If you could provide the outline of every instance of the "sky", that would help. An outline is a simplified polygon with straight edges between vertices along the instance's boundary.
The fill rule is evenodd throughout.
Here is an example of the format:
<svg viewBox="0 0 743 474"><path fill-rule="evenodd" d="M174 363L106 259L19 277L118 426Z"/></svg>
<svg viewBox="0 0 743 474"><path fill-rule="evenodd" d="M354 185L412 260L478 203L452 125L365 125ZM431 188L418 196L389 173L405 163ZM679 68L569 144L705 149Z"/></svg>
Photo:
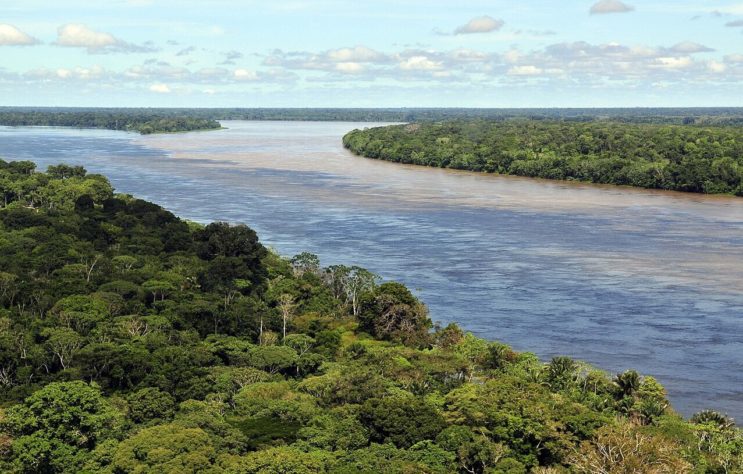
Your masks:
<svg viewBox="0 0 743 474"><path fill-rule="evenodd" d="M541 1L335 0L1 0L0 5L0 106L210 107L648 107L743 106L743 1L739 0L586 0Z"/></svg>

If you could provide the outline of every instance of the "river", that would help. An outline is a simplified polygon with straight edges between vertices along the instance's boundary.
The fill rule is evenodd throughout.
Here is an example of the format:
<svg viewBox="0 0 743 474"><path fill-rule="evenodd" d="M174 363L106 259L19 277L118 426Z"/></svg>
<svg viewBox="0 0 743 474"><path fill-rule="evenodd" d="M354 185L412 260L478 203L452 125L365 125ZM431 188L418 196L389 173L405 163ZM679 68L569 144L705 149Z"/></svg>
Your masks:
<svg viewBox="0 0 743 474"><path fill-rule="evenodd" d="M359 264L385 277L406 283L427 303L433 319L442 323L453 321L480 336L500 340L546 359L555 355L569 355L614 373L631 367L656 377L667 387L672 404L685 416L709 407L743 419L743 198L718 197L547 181L408 166L355 157L341 147L342 134L371 124L327 122L234 122L223 122L226 130L150 136L99 130L0 127L0 158L16 160L29 159L43 167L61 162L84 165L90 171L107 175L119 192L131 193L158 203L187 219L205 222L220 220L246 223L257 230L263 242L287 256L306 250L318 254L323 264Z"/></svg>

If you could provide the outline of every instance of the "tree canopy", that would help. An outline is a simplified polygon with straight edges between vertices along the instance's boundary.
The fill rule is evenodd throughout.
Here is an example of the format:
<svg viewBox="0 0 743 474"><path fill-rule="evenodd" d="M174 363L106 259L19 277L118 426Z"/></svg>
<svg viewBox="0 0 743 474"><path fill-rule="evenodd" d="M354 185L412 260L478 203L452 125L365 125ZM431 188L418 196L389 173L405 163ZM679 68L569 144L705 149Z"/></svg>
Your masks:
<svg viewBox="0 0 743 474"><path fill-rule="evenodd" d="M305 253L286 259L266 249L249 227L219 223L204 226L184 221L154 204L114 192L106 178L60 164L41 174L30 162L0 162L0 181L4 198L0 205L0 472L15 473L354 473L358 472L507 473L741 472L743 468L743 435L728 416L707 410L686 421L674 412L657 380L629 371L613 376L564 356L545 363L532 354L516 352L504 344L482 340L452 325L443 328L433 325L424 306L402 283L386 282L360 267L323 266L317 256Z"/></svg>
<svg viewBox="0 0 743 474"><path fill-rule="evenodd" d="M496 121L468 120L388 126L353 131L344 136L343 143L352 152L370 158L419 165L550 179L579 181L701 193L723 193L743 195L743 129L735 126L662 125L651 123L627 123L614 120L566 121L514 119Z"/></svg>

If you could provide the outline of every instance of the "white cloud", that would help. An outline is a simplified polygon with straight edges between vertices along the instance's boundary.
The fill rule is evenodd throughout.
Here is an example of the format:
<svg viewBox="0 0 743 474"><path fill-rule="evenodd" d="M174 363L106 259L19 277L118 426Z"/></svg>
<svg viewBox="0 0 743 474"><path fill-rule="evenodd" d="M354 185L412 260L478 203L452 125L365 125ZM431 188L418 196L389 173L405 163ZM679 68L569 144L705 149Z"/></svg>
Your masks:
<svg viewBox="0 0 743 474"><path fill-rule="evenodd" d="M106 33L93 30L82 24L67 24L62 26L58 30L58 37L56 44L61 46L80 47L84 47L92 49L98 49L116 45L120 42L113 35Z"/></svg>
<svg viewBox="0 0 743 474"><path fill-rule="evenodd" d="M6 24L0 24L0 46L24 46L38 44L39 41L12 25Z"/></svg>
<svg viewBox="0 0 743 474"><path fill-rule="evenodd" d="M486 15L471 19L469 22L456 28L454 32L455 35L481 33L486 33L499 30L504 26L505 22L500 19L496 19Z"/></svg>
<svg viewBox="0 0 743 474"><path fill-rule="evenodd" d="M25 73L24 77L28 79L47 81L56 79L89 81L90 80L98 80L109 74L105 69L98 65L90 67L61 68L53 69L41 68L31 70Z"/></svg>
<svg viewBox="0 0 743 474"><path fill-rule="evenodd" d="M515 66L510 68L507 72L508 75L523 76L533 76L542 74L543 70L533 65L525 65L521 66Z"/></svg>
<svg viewBox="0 0 743 474"><path fill-rule="evenodd" d="M469 49L458 49L453 51L448 54L449 58L450 58L456 61L467 62L480 62L484 61L488 59L488 54L486 53Z"/></svg>
<svg viewBox="0 0 743 474"><path fill-rule="evenodd" d="M241 69L236 69L233 73L234 78L241 81L253 81L258 80L258 75L255 71L239 68Z"/></svg>
<svg viewBox="0 0 743 474"><path fill-rule="evenodd" d="M170 87L166 84L160 83L155 83L150 86L149 89L152 92L164 94L170 93L171 91Z"/></svg>
<svg viewBox="0 0 743 474"><path fill-rule="evenodd" d="M725 24L725 26L730 27L743 27L743 19L739 20L731 21Z"/></svg>
<svg viewBox="0 0 743 474"><path fill-rule="evenodd" d="M657 61L655 66L658 67L668 69L682 69L687 68L693 65L693 60L688 57L660 57L655 61Z"/></svg>
<svg viewBox="0 0 743 474"><path fill-rule="evenodd" d="M428 71L440 69L442 66L441 62L433 61L425 56L412 56L400 62L400 69L408 71Z"/></svg>
<svg viewBox="0 0 743 474"><path fill-rule="evenodd" d="M708 69L714 73L723 73L727 70L727 66L723 63L716 61L713 60L708 63Z"/></svg>
<svg viewBox="0 0 743 474"><path fill-rule="evenodd" d="M325 54L330 61L339 62L374 62L384 58L383 54L364 46L357 46L353 48L343 48L329 51Z"/></svg>
<svg viewBox="0 0 743 474"><path fill-rule="evenodd" d="M154 66L135 66L128 69L124 72L124 75L133 79L147 79L159 81L168 80L181 80L186 78L191 74L189 69L182 67L172 66L165 63Z"/></svg>
<svg viewBox="0 0 743 474"><path fill-rule="evenodd" d="M634 10L634 7L627 4L619 0L601 0L591 6L590 10L590 14L601 14L624 13L630 12Z"/></svg>
<svg viewBox="0 0 743 474"><path fill-rule="evenodd" d="M355 74L372 69L366 66L380 66L393 63L397 59L363 46L356 46L349 48L342 48L316 53L304 51L286 52L275 50L263 60L263 65L283 68L290 70L323 71L327 72L346 74L351 73Z"/></svg>
<svg viewBox="0 0 743 474"><path fill-rule="evenodd" d="M365 71L365 67L361 64L356 62L342 62L337 64L336 65L336 70L342 73L353 74L357 74L361 73Z"/></svg>
<svg viewBox="0 0 743 474"><path fill-rule="evenodd" d="M146 43L142 46L131 44L117 38L111 34L94 30L83 24L76 23L64 24L58 28L58 36L55 44L59 46L87 48L89 53L126 52L152 52L156 49Z"/></svg>
<svg viewBox="0 0 743 474"><path fill-rule="evenodd" d="M708 52L713 52L713 49L701 44L689 41L679 43L670 48L671 51L679 53L690 54Z"/></svg>

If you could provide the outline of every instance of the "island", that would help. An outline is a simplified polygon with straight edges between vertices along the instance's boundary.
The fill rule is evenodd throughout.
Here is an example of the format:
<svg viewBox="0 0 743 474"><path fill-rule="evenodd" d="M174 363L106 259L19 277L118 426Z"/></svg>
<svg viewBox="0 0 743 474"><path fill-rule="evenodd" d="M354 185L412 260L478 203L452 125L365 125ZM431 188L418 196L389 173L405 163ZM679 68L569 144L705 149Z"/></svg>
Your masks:
<svg viewBox="0 0 743 474"><path fill-rule="evenodd" d="M500 120L463 120L404 124L351 131L343 137L343 145L354 153L365 157L409 164L558 180L567 180L699 193L743 195L743 130L739 126L714 124L699 118L689 117L684 124L646 123L636 118L626 122L615 117L607 120L593 118L585 120L543 120L519 118Z"/></svg>

